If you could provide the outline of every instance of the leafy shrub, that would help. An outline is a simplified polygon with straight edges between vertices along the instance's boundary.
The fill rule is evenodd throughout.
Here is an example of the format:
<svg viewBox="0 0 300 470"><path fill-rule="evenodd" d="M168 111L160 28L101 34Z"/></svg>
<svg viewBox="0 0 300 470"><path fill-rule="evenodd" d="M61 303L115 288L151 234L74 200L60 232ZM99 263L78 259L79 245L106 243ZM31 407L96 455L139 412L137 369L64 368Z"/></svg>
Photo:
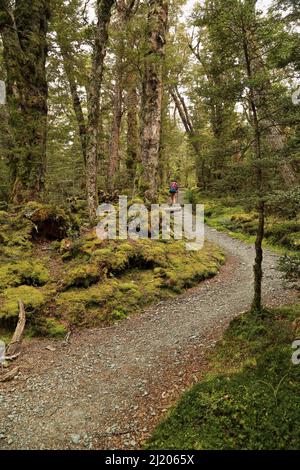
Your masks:
<svg viewBox="0 0 300 470"><path fill-rule="evenodd" d="M290 190L278 191L268 198L266 207L267 207L269 213L279 215L283 217L294 218L300 213L300 187L295 187Z"/></svg>
<svg viewBox="0 0 300 470"><path fill-rule="evenodd" d="M199 188L190 188L192 189L187 189L185 192L185 196L186 202L193 205L193 208L195 208L196 204L200 203L201 193Z"/></svg>
<svg viewBox="0 0 300 470"><path fill-rule="evenodd" d="M286 280L291 283L300 290L300 254L289 256L291 255L284 255L284 256L280 258L278 265L280 270L283 274Z"/></svg>

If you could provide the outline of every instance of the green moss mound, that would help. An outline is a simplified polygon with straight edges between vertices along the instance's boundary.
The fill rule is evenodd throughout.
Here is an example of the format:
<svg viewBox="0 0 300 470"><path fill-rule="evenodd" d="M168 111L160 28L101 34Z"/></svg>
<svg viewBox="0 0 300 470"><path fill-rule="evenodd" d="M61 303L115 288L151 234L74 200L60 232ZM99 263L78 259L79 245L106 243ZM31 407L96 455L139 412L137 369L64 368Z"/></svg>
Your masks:
<svg viewBox="0 0 300 470"><path fill-rule="evenodd" d="M70 263L74 267L66 272L64 283L64 292L58 294L56 299L57 311L61 317L71 324L80 325L96 325L102 322L110 322L123 318L129 314L139 311L143 307L161 299L169 297L195 285L200 281L216 274L224 260L223 254L211 244L206 244L203 250L196 252L187 252L184 242L161 243L148 240L111 242L103 244L102 249L96 239L93 247L89 236L89 242L84 244L80 250L77 258ZM80 264L82 255L88 255L91 264Z"/></svg>
<svg viewBox="0 0 300 470"><path fill-rule="evenodd" d="M46 318L39 321L35 324L35 332L39 332L39 335L52 337L57 339L61 339L65 337L68 331L68 330L65 325L56 319L54 318Z"/></svg>
<svg viewBox="0 0 300 470"><path fill-rule="evenodd" d="M83 264L70 269L66 274L63 281L63 285L64 291L72 287L84 287L86 288L100 280L100 271L96 265L92 264Z"/></svg>
<svg viewBox="0 0 300 470"><path fill-rule="evenodd" d="M23 284L27 285L36 286L41 286L47 283L50 278L48 270L40 263L29 261L19 261L3 264L0 268L0 290L6 287L13 287L18 286Z"/></svg>
<svg viewBox="0 0 300 470"><path fill-rule="evenodd" d="M101 240L97 238L95 230L90 230L86 227L80 237L75 231L73 221L63 209L33 202L22 207L14 214L0 212L0 219L3 223L0 233L4 241L0 249L0 259L2 263L0 270L0 326L14 323L18 313L18 299L24 300L27 317L27 329L30 333L54 336L61 336L73 326L88 327L114 323L140 311L150 304L175 295L205 279L216 274L224 261L224 257L218 248L208 243L199 252L187 251L185 241L137 240Z"/></svg>
<svg viewBox="0 0 300 470"><path fill-rule="evenodd" d="M262 319L251 313L245 314L231 323L224 337L211 356L211 371L204 379L185 393L180 401L169 412L167 417L157 428L145 446L148 450L163 449L228 450L245 449L251 450L300 449L300 407L299 398L300 376L300 366L293 365L291 360L292 352L291 344L295 338L295 320L300 319L300 305L267 311ZM224 374L224 368L228 373Z"/></svg>
<svg viewBox="0 0 300 470"><path fill-rule="evenodd" d="M34 239L61 240L70 232L79 228L77 219L60 207L37 203L39 202L29 202L22 211L22 215L32 223L32 227L31 234Z"/></svg>
<svg viewBox="0 0 300 470"><path fill-rule="evenodd" d="M39 312L39 309L45 304L46 300L45 296L42 290L31 286L18 286L20 287L10 288L6 289L0 297L0 319L2 318L7 319L13 317L17 317L19 313L19 307L18 302L20 298L23 301L27 315L32 315Z"/></svg>

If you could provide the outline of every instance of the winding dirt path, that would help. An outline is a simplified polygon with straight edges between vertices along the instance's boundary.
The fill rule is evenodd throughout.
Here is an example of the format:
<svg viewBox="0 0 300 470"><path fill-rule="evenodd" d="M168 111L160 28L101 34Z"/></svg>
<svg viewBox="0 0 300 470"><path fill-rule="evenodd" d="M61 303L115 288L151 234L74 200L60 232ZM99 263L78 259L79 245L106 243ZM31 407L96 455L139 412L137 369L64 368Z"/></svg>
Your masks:
<svg viewBox="0 0 300 470"><path fill-rule="evenodd" d="M90 330L74 333L68 345L44 340L35 340L25 345L19 377L11 383L3 384L0 389L0 449L62 449L77 448L110 449L116 448L129 449L139 448L140 443L149 435L168 407L188 386L201 377L207 368L206 359L208 350L213 347L231 319L249 307L252 296L252 281L253 247L206 226L206 237L223 248L227 256L227 262L218 275L173 300L165 301L111 328ZM264 269L264 300L267 305L278 305L293 299L293 293L282 289L279 275L275 269L277 256L265 250ZM44 348L52 344L56 351L49 351Z"/></svg>

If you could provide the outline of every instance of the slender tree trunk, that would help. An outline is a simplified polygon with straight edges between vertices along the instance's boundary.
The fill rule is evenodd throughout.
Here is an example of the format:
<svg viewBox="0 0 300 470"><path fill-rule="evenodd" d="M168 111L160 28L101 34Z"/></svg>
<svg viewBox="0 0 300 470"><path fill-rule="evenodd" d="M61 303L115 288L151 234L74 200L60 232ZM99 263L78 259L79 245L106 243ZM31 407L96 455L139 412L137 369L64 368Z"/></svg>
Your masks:
<svg viewBox="0 0 300 470"><path fill-rule="evenodd" d="M253 269L254 269L254 296L252 305L252 309L258 312L262 312L262 285L263 271L262 267L263 259L263 253L262 244L264 236L265 212L263 184L263 172L261 166L262 155L261 148L261 133L255 101L255 94L252 88L250 91L250 100L252 111L255 139L255 159L256 179L258 203L257 208L259 217L255 245L255 261Z"/></svg>
<svg viewBox="0 0 300 470"><path fill-rule="evenodd" d="M57 38L60 50L62 55L64 66L65 71L69 84L73 107L78 127L79 135L81 146L84 163L86 166L87 133L87 129L84 115L80 98L78 93L78 89L75 77L74 76L72 64L72 53L68 46L63 39L61 32L57 31Z"/></svg>
<svg viewBox="0 0 300 470"><path fill-rule="evenodd" d="M139 132L138 117L138 96L135 82L129 84L127 95L127 154L126 163L128 178L131 185L133 186L136 170L136 166L138 162L140 162Z"/></svg>
<svg viewBox="0 0 300 470"><path fill-rule="evenodd" d="M88 112L87 137L86 160L86 180L88 207L90 220L93 220L96 214L96 210L98 205L97 178L97 158L99 147L99 126L100 104L100 92L102 83L104 59L106 54L106 48L108 40L108 28L110 20L112 7L115 0L97 0L96 6L97 16L97 22L93 47L92 68L88 90Z"/></svg>
<svg viewBox="0 0 300 470"><path fill-rule="evenodd" d="M50 15L49 0L19 0L14 3L14 9L9 1L0 0L0 29L4 50L4 58L7 75L7 91L8 105L13 142L13 152L10 164L13 181L12 200L16 202L38 198L43 187L46 164L47 116L48 110L47 105L48 91L45 66L47 53L47 44L46 37Z"/></svg>
<svg viewBox="0 0 300 470"><path fill-rule="evenodd" d="M141 149L143 170L141 190L149 200L155 201L157 196L157 175L159 152L161 125L162 102L163 90L163 60L165 52L165 39L167 27L168 11L168 4L163 0L149 0L148 21L148 50L145 59L145 68L143 82L142 105Z"/></svg>
<svg viewBox="0 0 300 470"><path fill-rule="evenodd" d="M204 169L205 165L204 160L202 156L201 146L199 140L199 136L195 130L187 107L184 99L181 95L175 86L170 92L186 132L191 144L194 149L196 157L196 167L197 185L200 187L205 187L204 173Z"/></svg>
<svg viewBox="0 0 300 470"><path fill-rule="evenodd" d="M254 163L256 174L256 185L258 202L257 207L259 218L255 244L255 261L253 269L254 269L254 296L252 304L252 310L260 313L262 310L262 285L263 271L262 267L263 259L263 253L262 244L264 236L265 211L264 198L262 160L261 137L261 131L256 101L257 97L257 93L253 85L254 72L247 39L247 33L244 31L244 53L247 75L250 83L249 88L249 99L252 117L254 133L254 147L255 159Z"/></svg>
<svg viewBox="0 0 300 470"><path fill-rule="evenodd" d="M114 190L116 173L119 165L119 152L120 142L121 126L123 111L124 72L124 60L126 49L126 33L128 23L134 14L138 5L137 0L130 0L129 2L125 0L119 0L117 3L117 7L118 17L116 22L118 35L116 49L116 80L114 96L114 109L110 145L109 167L108 176L108 186L111 193Z"/></svg>
<svg viewBox="0 0 300 470"><path fill-rule="evenodd" d="M111 131L110 150L109 161L108 182L108 186L111 193L114 189L115 185L115 180L116 172L118 167L119 159L119 151L120 141L121 125L123 109L123 88L122 81L121 64L118 64L119 72L117 78L115 89L114 100L114 107L112 127Z"/></svg>

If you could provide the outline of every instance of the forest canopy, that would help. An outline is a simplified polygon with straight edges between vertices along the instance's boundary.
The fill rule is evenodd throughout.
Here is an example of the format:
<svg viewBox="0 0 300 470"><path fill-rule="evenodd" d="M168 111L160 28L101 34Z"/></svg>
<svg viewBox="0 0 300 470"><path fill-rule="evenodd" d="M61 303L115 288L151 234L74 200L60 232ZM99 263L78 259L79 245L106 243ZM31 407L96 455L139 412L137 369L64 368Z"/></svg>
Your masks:
<svg viewBox="0 0 300 470"><path fill-rule="evenodd" d="M274 214L285 221L293 219L296 236L288 242L293 250L298 244L299 162L299 0L275 0L271 2L258 2L254 0L208 0L192 3L179 0L98 0L94 1L68 0L0 0L0 77L6 88L6 103L0 106L0 164L1 168L0 199L2 209L37 202L82 211L84 223L94 223L99 202L116 200L119 194L153 203L166 200L169 183L175 180L181 187L189 188L188 199L194 203L206 195L216 197L233 196L256 215L255 227L256 245L254 307L261 309L262 243L265 234L266 216Z"/></svg>

